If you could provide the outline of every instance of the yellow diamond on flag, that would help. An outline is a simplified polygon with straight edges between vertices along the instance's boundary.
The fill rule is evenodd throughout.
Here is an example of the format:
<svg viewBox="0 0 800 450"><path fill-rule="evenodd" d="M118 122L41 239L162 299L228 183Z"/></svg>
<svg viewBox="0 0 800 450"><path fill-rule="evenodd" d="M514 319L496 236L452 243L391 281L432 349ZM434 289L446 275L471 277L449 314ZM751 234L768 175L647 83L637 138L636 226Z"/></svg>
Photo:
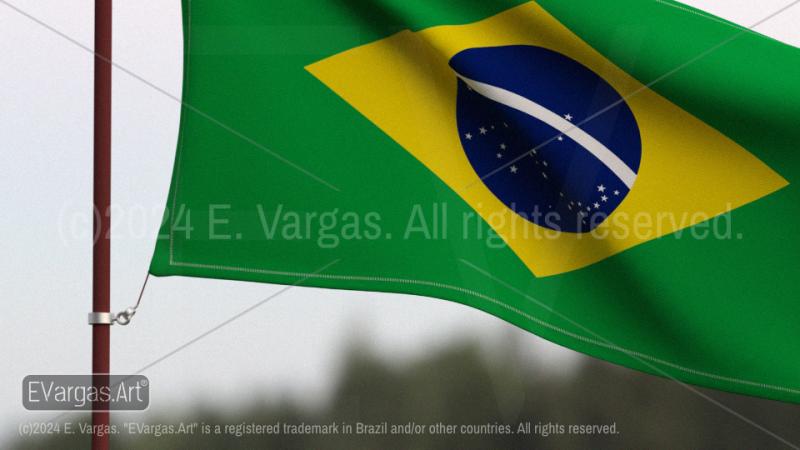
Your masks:
<svg viewBox="0 0 800 450"><path fill-rule="evenodd" d="M406 31L338 54L308 66L307 70L392 138L456 192L486 220L536 276L550 276L584 267L653 239L690 227L767 195L787 185L787 181L738 144L683 109L648 88L602 56L532 1L473 24L433 27L418 32ZM559 71L584 70L590 91L558 82ZM538 132L544 142L524 148L514 133L522 122L526 132ZM589 91L575 100L596 113L582 115L570 110L570 98ZM561 224L546 221L547 214L556 212L575 221ZM515 207L529 204L541 210L535 217L523 214ZM601 100L617 95L620 100L604 105ZM549 86L536 80L555 80L556 86ZM593 215L605 212L601 220L592 222ZM504 115L510 120L490 120ZM582 79L576 74L568 82Z"/></svg>

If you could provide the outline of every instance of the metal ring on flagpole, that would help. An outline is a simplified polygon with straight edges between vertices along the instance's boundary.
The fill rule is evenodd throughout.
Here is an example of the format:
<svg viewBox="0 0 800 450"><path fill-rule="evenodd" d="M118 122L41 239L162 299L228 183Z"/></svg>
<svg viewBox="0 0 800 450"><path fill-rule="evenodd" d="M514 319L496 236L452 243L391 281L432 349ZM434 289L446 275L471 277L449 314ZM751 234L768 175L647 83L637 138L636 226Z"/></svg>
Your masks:
<svg viewBox="0 0 800 450"><path fill-rule="evenodd" d="M90 312L88 315L88 323L91 325L113 325L115 318L114 314L107 312Z"/></svg>

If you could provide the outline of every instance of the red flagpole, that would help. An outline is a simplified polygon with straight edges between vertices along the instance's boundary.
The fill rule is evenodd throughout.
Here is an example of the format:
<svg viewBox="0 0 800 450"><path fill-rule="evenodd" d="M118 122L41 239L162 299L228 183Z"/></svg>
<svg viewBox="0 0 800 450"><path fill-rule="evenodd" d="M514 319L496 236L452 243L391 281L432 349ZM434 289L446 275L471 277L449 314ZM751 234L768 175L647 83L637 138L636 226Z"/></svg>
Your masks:
<svg viewBox="0 0 800 450"><path fill-rule="evenodd" d="M110 312L110 231L111 219L110 215L111 185L111 114L112 0L95 0L94 117L94 177L93 198L95 219L94 224L93 267L93 312ZM110 324L92 324L92 374L108 374L110 370ZM108 405L98 401L93 404L92 419L93 430L92 441L92 450L104 450L109 448L109 437L107 430L109 423L109 411L104 411ZM108 385L108 375L94 376L94 382L96 386Z"/></svg>

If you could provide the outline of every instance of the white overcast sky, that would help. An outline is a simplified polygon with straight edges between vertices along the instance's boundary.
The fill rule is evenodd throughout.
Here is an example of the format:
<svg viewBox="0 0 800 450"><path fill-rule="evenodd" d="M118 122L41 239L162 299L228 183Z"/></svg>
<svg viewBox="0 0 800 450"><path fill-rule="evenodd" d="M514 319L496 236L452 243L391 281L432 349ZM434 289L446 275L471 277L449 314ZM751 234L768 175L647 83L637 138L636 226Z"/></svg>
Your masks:
<svg viewBox="0 0 800 450"><path fill-rule="evenodd" d="M85 0L0 0L0 293L3 308L0 318L0 441L14 434L20 421L47 419L51 414L25 412L21 404L21 378L30 373L86 373L90 367L90 329L85 320L91 305L91 244L87 214L91 205L92 135L92 57L89 53L5 6L9 2L89 47L93 41L93 2ZM198 397L222 402L243 395L243 386L259 385L275 395L290 395L311 403L324 396L337 374L338 362L353 330L369 338L378 353L388 359L409 358L469 335L493 346L514 342L526 351L520 358L555 371L568 371L577 358L574 353L522 332L487 314L449 302L403 295L294 288L238 321L145 372L152 381L151 412L159 413L175 406L188 406ZM117 206L112 249L112 310L121 310L134 301L147 268L168 187L178 128L179 104L120 71L115 71L113 114L113 201ZM273 285L171 277L151 280L142 306L131 327L112 329L112 371L130 374L165 353L281 288ZM182 44L179 0L114 1L114 61L176 96L181 92ZM789 0L693 0L685 2L747 27L787 4ZM760 32L800 47L800 4L757 28ZM76 237L71 229L84 231Z"/></svg>

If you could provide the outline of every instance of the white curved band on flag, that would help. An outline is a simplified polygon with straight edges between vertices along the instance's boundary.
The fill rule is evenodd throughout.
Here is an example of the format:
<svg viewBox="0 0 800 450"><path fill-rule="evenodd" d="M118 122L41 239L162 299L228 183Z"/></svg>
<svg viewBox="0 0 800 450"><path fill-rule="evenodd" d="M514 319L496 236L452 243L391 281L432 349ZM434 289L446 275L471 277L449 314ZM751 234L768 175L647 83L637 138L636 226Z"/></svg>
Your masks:
<svg viewBox="0 0 800 450"><path fill-rule="evenodd" d="M623 161L603 144L571 122L541 105L515 93L501 88L480 82L455 74L478 93L491 100L529 115L544 122L570 138L592 154L607 167L630 189L636 178L636 173Z"/></svg>

